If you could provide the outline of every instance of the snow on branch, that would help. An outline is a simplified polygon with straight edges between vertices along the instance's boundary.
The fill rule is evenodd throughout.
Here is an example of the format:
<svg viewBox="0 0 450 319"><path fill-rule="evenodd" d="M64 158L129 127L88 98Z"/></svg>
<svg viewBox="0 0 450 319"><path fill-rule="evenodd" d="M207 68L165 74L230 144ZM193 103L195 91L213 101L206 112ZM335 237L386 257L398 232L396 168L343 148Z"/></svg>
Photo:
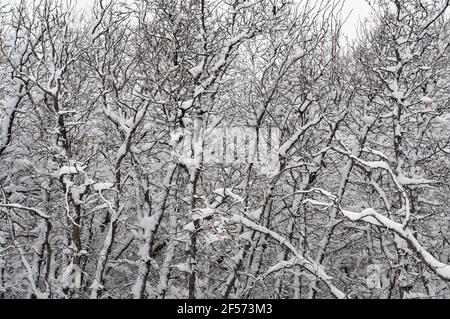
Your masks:
<svg viewBox="0 0 450 319"><path fill-rule="evenodd" d="M450 265L443 263L438 260L425 249L414 236L410 229L406 228L401 224L393 221L385 216L381 215L372 208L369 208L359 213L349 211L340 209L340 212L351 221L363 221L373 225L384 227L392 231L406 241L412 250L417 253L418 256L429 268L432 271L441 278L450 282Z"/></svg>
<svg viewBox="0 0 450 319"><path fill-rule="evenodd" d="M343 299L347 298L346 294L339 289L331 282L332 278L327 274L322 266L316 263L308 258L303 256L287 239L273 231L272 231L265 227L257 224L242 216L234 215L229 221L229 223L234 224L241 224L251 229L260 233L268 235L291 251L295 255L297 259L296 261L297 263L319 279L327 286L332 294L338 299Z"/></svg>
<svg viewBox="0 0 450 319"><path fill-rule="evenodd" d="M41 211L37 209L28 207L18 204L4 204L0 203L0 207L12 209L16 209L23 210L33 213L33 214L45 219L49 219L50 217Z"/></svg>

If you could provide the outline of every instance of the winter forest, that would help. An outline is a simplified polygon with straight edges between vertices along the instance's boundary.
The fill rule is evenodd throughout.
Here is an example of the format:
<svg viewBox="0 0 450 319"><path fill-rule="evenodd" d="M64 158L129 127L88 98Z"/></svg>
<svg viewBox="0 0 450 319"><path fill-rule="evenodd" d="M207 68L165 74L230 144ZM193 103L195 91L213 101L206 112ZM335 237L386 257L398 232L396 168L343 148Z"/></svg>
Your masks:
<svg viewBox="0 0 450 319"><path fill-rule="evenodd" d="M83 13L66 0L0 1L0 298L79 299L195 299L328 299L332 298L385 299L450 298L450 0L371 0L372 16L361 22L355 39L350 41L342 34L344 0L99 0Z"/></svg>

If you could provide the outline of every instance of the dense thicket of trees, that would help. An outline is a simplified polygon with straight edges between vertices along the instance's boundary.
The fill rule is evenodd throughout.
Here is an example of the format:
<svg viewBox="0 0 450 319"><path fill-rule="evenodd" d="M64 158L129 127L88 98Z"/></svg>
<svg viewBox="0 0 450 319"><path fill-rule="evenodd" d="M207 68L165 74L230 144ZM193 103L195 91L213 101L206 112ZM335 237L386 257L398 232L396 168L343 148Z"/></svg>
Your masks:
<svg viewBox="0 0 450 319"><path fill-rule="evenodd" d="M344 44L342 29L342 1L230 0L98 0L90 11L82 14L61 0L40 0L0 6L0 298L450 298L450 24L447 0L371 0L374 12L352 44Z"/></svg>

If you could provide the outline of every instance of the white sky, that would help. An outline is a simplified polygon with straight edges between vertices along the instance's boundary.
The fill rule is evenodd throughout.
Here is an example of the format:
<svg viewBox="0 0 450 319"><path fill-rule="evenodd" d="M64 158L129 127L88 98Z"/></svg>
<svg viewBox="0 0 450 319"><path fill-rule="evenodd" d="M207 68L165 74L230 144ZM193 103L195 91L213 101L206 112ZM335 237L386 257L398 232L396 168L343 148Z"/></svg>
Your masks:
<svg viewBox="0 0 450 319"><path fill-rule="evenodd" d="M355 38L356 34L356 29L358 25L358 22L368 16L370 12L370 8L368 4L367 4L365 0L346 0L346 2L344 10L344 14L348 14L348 13L352 12L347 22L344 27L344 31L346 35L348 35L350 39ZM87 6L93 2L93 0L73 0L81 6Z"/></svg>
<svg viewBox="0 0 450 319"><path fill-rule="evenodd" d="M371 8L370 7L365 0L346 0L344 11L345 15L351 12L351 14L348 19L346 24L344 26L343 30L346 35L351 39L356 38L356 31L358 27L360 21L364 21L364 18L369 17Z"/></svg>
<svg viewBox="0 0 450 319"><path fill-rule="evenodd" d="M346 0L346 2L344 10L344 14L349 14L347 13L352 12L347 22L344 27L344 32L350 39L354 39L356 36L356 31L359 21L360 21L369 15L370 11L370 7L365 0ZM95 1L93 0L72 0L76 3L81 7L87 7Z"/></svg>

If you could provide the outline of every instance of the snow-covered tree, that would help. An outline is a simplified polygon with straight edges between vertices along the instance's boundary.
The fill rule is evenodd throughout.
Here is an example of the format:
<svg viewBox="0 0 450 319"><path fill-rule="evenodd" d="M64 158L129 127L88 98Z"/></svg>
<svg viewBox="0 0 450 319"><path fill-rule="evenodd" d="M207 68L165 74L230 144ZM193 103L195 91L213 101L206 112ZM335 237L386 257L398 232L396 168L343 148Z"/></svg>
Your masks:
<svg viewBox="0 0 450 319"><path fill-rule="evenodd" d="M23 1L0 8L0 298L8 298L310 298L450 298L449 230L450 174L449 156L450 50L449 0L371 0L373 12L353 43L343 43L343 1L230 0L98 0L82 15L64 0Z"/></svg>

